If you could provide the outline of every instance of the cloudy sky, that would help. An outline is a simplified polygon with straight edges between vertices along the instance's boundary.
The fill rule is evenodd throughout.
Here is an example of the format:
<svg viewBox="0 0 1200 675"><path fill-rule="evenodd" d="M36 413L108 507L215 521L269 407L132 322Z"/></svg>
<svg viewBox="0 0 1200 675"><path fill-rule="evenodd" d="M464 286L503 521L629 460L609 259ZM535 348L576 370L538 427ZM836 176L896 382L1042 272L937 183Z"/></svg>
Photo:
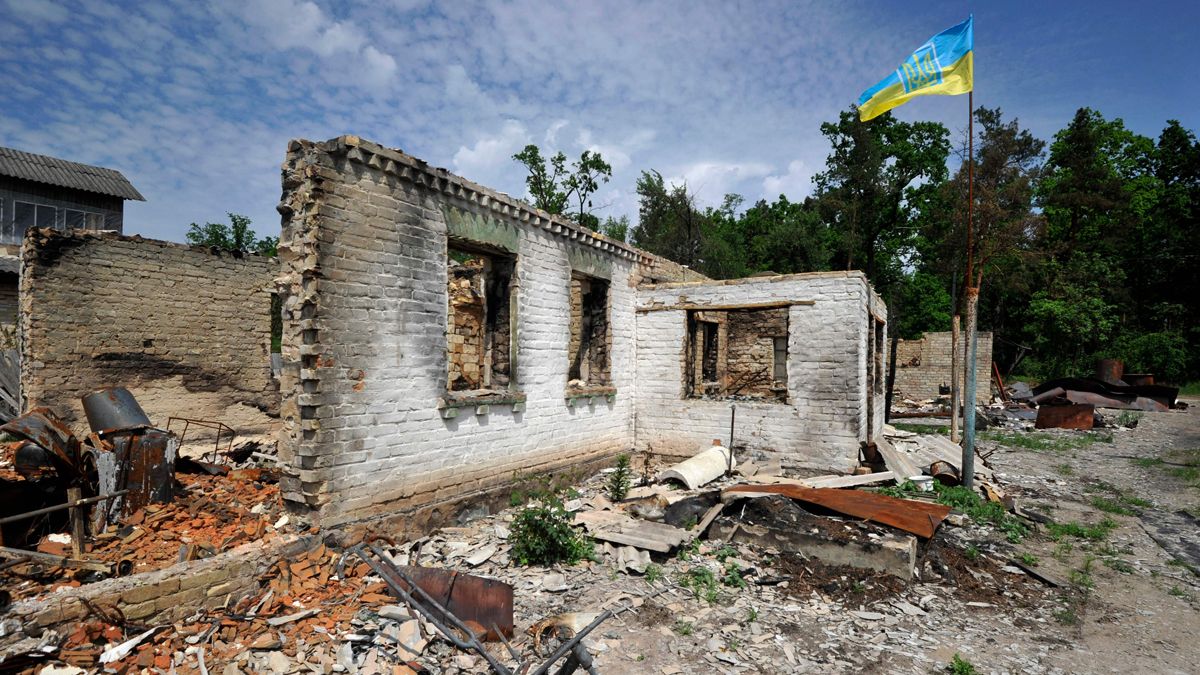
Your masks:
<svg viewBox="0 0 1200 675"><path fill-rule="evenodd" d="M748 197L805 196L829 149L818 130L934 33L976 14L976 104L1001 107L1045 138L1063 126L1078 106L1089 105L1145 134L1156 136L1168 118L1200 130L1200 61L1193 43L1200 12L1196 2L801 2L680 1L498 2L383 0L351 5L322 0L153 1L147 2L0 0L0 145L121 169L149 200L127 207L126 231L181 241L190 221L221 220L228 211L249 215L260 233L278 233L279 168L289 138L325 139L349 132L403 150L498 190L524 196L523 171L509 158L528 142L576 156L584 149L599 150L614 168L614 178L597 197L601 215L637 215L633 185L640 171L653 168L693 189L704 204L716 204L727 191ZM935 119L958 131L966 125L966 97L925 97L897 110L903 119Z"/></svg>

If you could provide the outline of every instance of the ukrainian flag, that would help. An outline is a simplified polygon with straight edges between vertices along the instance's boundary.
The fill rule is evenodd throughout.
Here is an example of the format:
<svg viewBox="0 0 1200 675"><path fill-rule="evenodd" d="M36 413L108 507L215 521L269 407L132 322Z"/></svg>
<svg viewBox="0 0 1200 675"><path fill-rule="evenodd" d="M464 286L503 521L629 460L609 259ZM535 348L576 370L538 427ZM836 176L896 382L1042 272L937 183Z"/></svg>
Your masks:
<svg viewBox="0 0 1200 675"><path fill-rule="evenodd" d="M897 70L861 95L858 101L860 120L867 121L905 103L916 96L935 94L954 95L970 92L973 87L973 15L965 21L934 36L905 60Z"/></svg>

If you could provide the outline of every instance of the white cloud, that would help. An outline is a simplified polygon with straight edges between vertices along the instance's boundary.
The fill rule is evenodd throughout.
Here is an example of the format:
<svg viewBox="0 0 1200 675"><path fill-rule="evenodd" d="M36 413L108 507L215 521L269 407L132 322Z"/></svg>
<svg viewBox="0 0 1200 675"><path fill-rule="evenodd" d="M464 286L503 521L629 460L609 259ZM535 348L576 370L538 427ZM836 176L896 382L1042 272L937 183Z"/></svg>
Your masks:
<svg viewBox="0 0 1200 675"><path fill-rule="evenodd" d="M515 120L507 120L495 134L480 135L472 147L460 146L453 156L453 170L468 179L496 189L512 189L514 176L522 182L524 176L512 157L531 141L531 137L524 125Z"/></svg>
<svg viewBox="0 0 1200 675"><path fill-rule="evenodd" d="M770 172L770 167L762 163L732 163L711 161L686 165L679 176L668 179L671 184L686 184L690 193L696 197L699 206L716 206L722 203L726 194L735 193L747 195L746 186Z"/></svg>
<svg viewBox="0 0 1200 675"><path fill-rule="evenodd" d="M763 197L773 201L781 194L787 195L791 201L798 201L811 193L813 173L802 160L793 160L788 165L787 170L784 174L768 175L763 180Z"/></svg>

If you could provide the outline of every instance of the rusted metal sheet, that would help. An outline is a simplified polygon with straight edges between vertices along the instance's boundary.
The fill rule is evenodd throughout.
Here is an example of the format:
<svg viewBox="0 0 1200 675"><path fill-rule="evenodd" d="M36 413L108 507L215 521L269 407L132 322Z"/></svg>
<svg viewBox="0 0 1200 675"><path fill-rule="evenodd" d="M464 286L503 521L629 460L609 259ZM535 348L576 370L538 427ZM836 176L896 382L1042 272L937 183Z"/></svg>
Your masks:
<svg viewBox="0 0 1200 675"><path fill-rule="evenodd" d="M150 420L131 393L125 387L108 387L91 392L81 397L82 404L90 427L93 432L110 432L143 428L152 426Z"/></svg>
<svg viewBox="0 0 1200 675"><path fill-rule="evenodd" d="M49 408L38 407L0 427L1 431L31 442L46 451L53 466L63 480L72 484L78 483L82 476L80 468L80 443L67 425L57 418Z"/></svg>
<svg viewBox="0 0 1200 675"><path fill-rule="evenodd" d="M938 481L943 484L952 486L960 484L961 479L958 467L950 462L942 460L931 462L930 469L930 474Z"/></svg>
<svg viewBox="0 0 1200 675"><path fill-rule="evenodd" d="M499 640L493 625L507 637L512 637L514 629L513 608L513 587L500 581L438 568L396 565L424 591L446 609L463 622L473 622L487 629L487 640ZM399 575L390 575L390 570L384 565L383 570L391 576L391 580L407 590L409 586Z"/></svg>
<svg viewBox="0 0 1200 675"><path fill-rule="evenodd" d="M857 490L846 490L822 488L807 488L795 485L767 485L743 484L728 488L722 493L736 496L758 494L779 494L846 515L884 524L924 538L931 538L938 527L951 510L948 506L911 500L899 499L876 493Z"/></svg>
<svg viewBox="0 0 1200 675"><path fill-rule="evenodd" d="M1061 378L1042 383L1033 390L1034 396L1033 401L1039 404L1061 397L1066 398L1070 403L1085 404L1092 404L1098 407L1152 411L1161 411L1174 407L1178 393L1178 388L1152 384L1135 386L1115 385L1093 379L1073 378Z"/></svg>
<svg viewBox="0 0 1200 675"><path fill-rule="evenodd" d="M1090 404L1067 404L1065 405L1043 405L1039 407L1035 425L1039 429L1056 428L1088 430L1094 427L1095 406Z"/></svg>

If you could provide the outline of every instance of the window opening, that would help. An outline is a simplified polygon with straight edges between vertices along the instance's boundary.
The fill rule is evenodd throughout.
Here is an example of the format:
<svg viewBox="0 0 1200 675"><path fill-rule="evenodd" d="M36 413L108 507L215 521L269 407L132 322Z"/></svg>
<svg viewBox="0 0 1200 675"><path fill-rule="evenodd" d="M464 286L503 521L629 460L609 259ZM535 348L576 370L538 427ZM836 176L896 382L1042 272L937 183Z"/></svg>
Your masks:
<svg viewBox="0 0 1200 675"><path fill-rule="evenodd" d="M572 273L569 292L570 302L570 336L568 354L568 386L573 388L604 387L611 385L610 361L611 335L609 321L609 281Z"/></svg>
<svg viewBox="0 0 1200 675"><path fill-rule="evenodd" d="M512 363L512 295L514 260L511 256L480 252L451 245L448 255L448 314L447 323L448 391L508 390L513 382Z"/></svg>
<svg viewBox="0 0 1200 675"><path fill-rule="evenodd" d="M710 311L692 310L688 312L689 346L686 352L687 391L691 398L757 400L787 402L787 374L788 308L782 308Z"/></svg>

